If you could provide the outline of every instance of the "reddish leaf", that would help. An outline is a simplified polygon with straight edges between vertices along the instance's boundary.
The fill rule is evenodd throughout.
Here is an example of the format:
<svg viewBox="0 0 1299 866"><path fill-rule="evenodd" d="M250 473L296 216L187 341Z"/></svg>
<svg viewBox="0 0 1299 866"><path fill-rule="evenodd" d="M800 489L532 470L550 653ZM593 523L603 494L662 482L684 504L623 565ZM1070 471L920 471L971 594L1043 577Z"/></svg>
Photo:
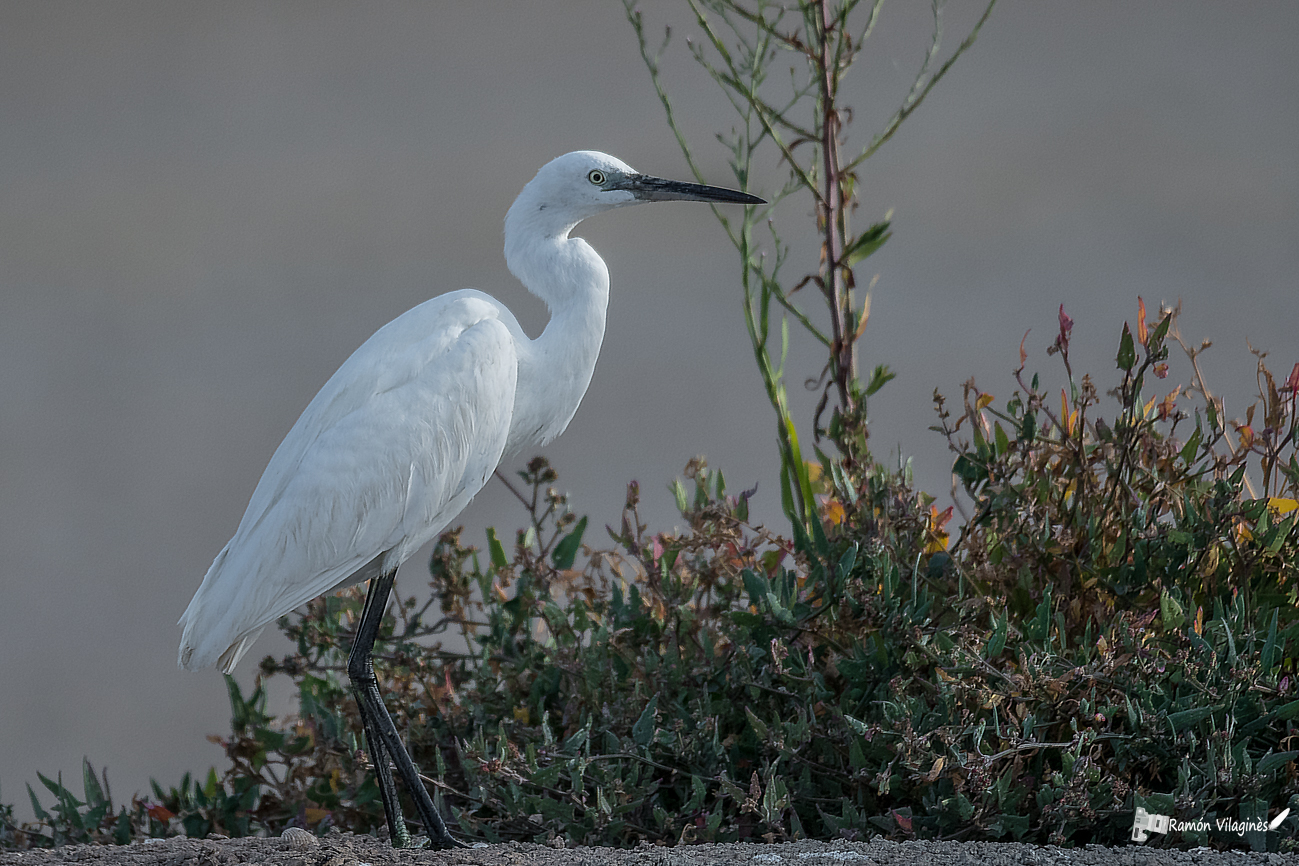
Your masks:
<svg viewBox="0 0 1299 866"><path fill-rule="evenodd" d="M1299 361L1294 366L1282 390L1287 390L1293 393L1299 392Z"/></svg>
<svg viewBox="0 0 1299 866"><path fill-rule="evenodd" d="M1062 303L1059 308L1059 324L1060 330L1059 343L1063 349L1067 349L1071 332L1074 322L1065 312Z"/></svg>
<svg viewBox="0 0 1299 866"><path fill-rule="evenodd" d="M444 669L445 687L451 700L455 705L459 706L460 702L449 674L449 668Z"/></svg>
<svg viewBox="0 0 1299 866"><path fill-rule="evenodd" d="M937 531L941 531L952 518L954 510L954 506L949 506L940 512L935 505L931 505L930 520L930 527Z"/></svg>
<svg viewBox="0 0 1299 866"><path fill-rule="evenodd" d="M1158 413L1161 421L1166 421L1172 414L1175 407L1175 401L1181 390L1180 384L1162 401L1158 404Z"/></svg>
<svg viewBox="0 0 1299 866"><path fill-rule="evenodd" d="M145 806L145 810L149 816L161 822L166 823L176 815L161 805L156 805L150 804Z"/></svg>
<svg viewBox="0 0 1299 866"><path fill-rule="evenodd" d="M1148 331L1146 321L1146 312L1143 299L1139 295L1138 300L1137 337L1138 340L1143 346L1147 344L1148 338Z"/></svg>

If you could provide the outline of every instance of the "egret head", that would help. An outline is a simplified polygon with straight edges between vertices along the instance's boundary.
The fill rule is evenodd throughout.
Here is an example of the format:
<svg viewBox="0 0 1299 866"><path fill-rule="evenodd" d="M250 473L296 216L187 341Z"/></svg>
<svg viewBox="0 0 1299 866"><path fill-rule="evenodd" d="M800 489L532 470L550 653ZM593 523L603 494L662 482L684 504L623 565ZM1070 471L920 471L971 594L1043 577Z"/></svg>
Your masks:
<svg viewBox="0 0 1299 866"><path fill-rule="evenodd" d="M575 151L559 157L546 164L526 186L511 209L510 219L517 216L565 233L583 219L610 209L643 202L676 200L749 204L764 204L763 200L745 193L693 183L667 180L639 173L615 157L597 151Z"/></svg>
<svg viewBox="0 0 1299 866"><path fill-rule="evenodd" d="M678 200L735 203L751 205L766 203L746 193L643 175L616 158L600 152L580 151L563 155L546 164L524 188L507 213L505 221L505 254L508 268L535 294L542 298L551 309L583 294L607 295L608 272L599 256L581 238L568 238L569 232L583 219L614 208L645 202ZM560 245L566 254L556 257L554 241L568 241Z"/></svg>

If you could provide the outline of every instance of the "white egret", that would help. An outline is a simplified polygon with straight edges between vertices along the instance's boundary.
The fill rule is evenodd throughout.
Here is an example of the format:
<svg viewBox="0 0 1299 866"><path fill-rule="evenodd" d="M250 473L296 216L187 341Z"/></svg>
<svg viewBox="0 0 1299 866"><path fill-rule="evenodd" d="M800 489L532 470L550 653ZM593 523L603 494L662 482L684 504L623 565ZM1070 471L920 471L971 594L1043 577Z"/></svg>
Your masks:
<svg viewBox="0 0 1299 866"><path fill-rule="evenodd" d="M399 565L447 526L485 484L504 456L549 443L566 428L589 384L604 333L609 282L606 265L589 244L568 234L581 220L610 209L650 201L684 200L752 205L765 202L746 193L643 175L607 154L581 150L550 161L524 188L504 218L505 257L510 271L549 307L550 319L541 336L530 340L506 306L479 290L461 290L427 300L381 328L345 361L309 404L274 453L231 540L216 557L181 619L180 665L191 671L217 665L228 674L267 625L313 598L365 581L371 584L347 663L394 846L410 845L388 760L389 756L415 802L426 833L436 845L456 845L421 781L379 693L370 655Z"/></svg>

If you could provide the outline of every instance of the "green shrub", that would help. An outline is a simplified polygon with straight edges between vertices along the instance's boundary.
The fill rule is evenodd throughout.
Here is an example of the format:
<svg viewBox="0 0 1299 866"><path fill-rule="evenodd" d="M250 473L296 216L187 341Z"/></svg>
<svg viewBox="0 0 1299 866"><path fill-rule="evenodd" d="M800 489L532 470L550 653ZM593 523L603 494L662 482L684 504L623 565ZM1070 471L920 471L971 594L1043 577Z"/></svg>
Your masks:
<svg viewBox="0 0 1299 866"><path fill-rule="evenodd" d="M884 835L1114 844L1127 837L1136 805L1184 820L1263 816L1286 805L1297 807L1299 736L1296 491L1295 400L1299 371L1279 387L1260 359L1261 398L1242 422L1229 423L1196 375L1194 411L1159 390L1174 316L1149 327L1142 321L1121 336L1110 412L1090 376L1074 379L1068 356L1071 322L1063 315L1054 347L1069 379L1060 399L1017 370L1018 388L1002 406L969 382L958 418L940 397L937 429L948 437L972 509L954 542L933 500L875 462L825 460L807 472L817 490L818 520L789 540L749 524L749 493L729 494L721 473L693 460L672 490L688 528L678 534L650 533L639 518L637 485L603 545L569 509L544 459L521 472L529 524L509 549L490 531L483 551L464 544L459 531L443 534L430 561L431 597L401 599L387 619L375 661L390 710L462 831L478 837L618 844ZM355 588L280 621L297 651L263 661L255 693L245 698L231 680L232 730L222 742L232 766L116 809L88 763L80 799L58 780L40 779L57 801L46 811L32 792L37 824L15 827L11 808L1 814L5 845L31 846L158 836L278 832L286 825L379 832L384 819L343 670L364 596ZM294 718L269 717L262 677L291 676L300 701ZM1239 846L1240 836L1187 833L1150 844ZM1246 838L1253 847L1281 845L1279 832Z"/></svg>
<svg viewBox="0 0 1299 866"><path fill-rule="evenodd" d="M638 517L635 485L610 546L578 548L588 524L573 519L543 460L523 472L532 522L509 552L490 534L485 553L465 546L457 532L443 535L432 560L432 600L402 602L391 622L379 675L418 761L438 771L439 789L464 830L490 838L561 837L586 844L888 834L1111 844L1126 838L1136 803L1185 819L1232 817L1281 806L1295 789L1299 704L1295 690L1296 511L1293 424L1232 437L1213 401L1192 416L1146 393L1163 369L1171 315L1121 338L1115 412L1104 418L1090 377L1065 390L1065 413L1056 413L1036 381L1024 384L1000 412L971 385L965 399L970 443L942 406L939 427L950 437L975 512L950 547L933 501L875 463L846 468L829 460L812 474L823 492L813 533L786 540L748 525L746 495L728 496L721 474L694 460L673 490L689 529L679 535L649 534ZM290 673L303 685L303 718L344 780L338 804L349 822L375 827L382 820L355 740L360 730L340 675L361 594L315 602L305 617L285 624L300 652L262 666L265 674ZM329 810L318 772L280 801ZM1264 393L1263 414L1293 420L1292 384ZM1262 461L1263 495L1249 494L1245 473L1250 458ZM418 641L454 628L468 652ZM1054 347L1068 368L1068 325ZM1185 844L1233 842L1184 835ZM247 733L230 748L252 749Z"/></svg>

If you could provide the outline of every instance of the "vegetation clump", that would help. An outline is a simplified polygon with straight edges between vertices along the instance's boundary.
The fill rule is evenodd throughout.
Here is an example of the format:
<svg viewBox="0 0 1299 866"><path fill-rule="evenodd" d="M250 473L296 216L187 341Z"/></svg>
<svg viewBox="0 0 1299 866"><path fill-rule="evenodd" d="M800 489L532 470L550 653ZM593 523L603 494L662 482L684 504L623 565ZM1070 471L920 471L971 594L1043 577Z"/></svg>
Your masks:
<svg viewBox="0 0 1299 866"><path fill-rule="evenodd" d="M932 499L876 463L810 465L818 506L811 532L782 537L749 523L749 493L730 494L720 472L695 459L672 489L686 526L676 533L651 533L638 516L639 490L632 483L620 521L597 544L557 490L555 472L539 458L520 473L528 523L509 548L490 532L483 550L466 545L459 530L442 535L430 563L431 596L395 604L382 636L381 687L414 755L462 832L485 839L563 839L582 844L885 836L1114 844L1128 838L1135 806L1212 826L1149 843L1238 847L1241 836L1213 831L1214 819L1246 820L1295 806L1299 729L1296 681L1299 464L1295 444L1299 368L1279 384L1259 358L1261 398L1241 422L1229 423L1197 377L1187 396L1162 384L1176 316L1168 311L1148 326L1143 311L1119 339L1117 382L1105 397L1089 375L1075 379L1068 360L1072 321L1063 314L1054 346L1069 381L1055 396L1021 369L1004 404L968 383L959 413L938 397L938 430L948 437L971 513L955 539ZM114 811L89 765L82 799L44 778L58 804L37 812L40 827L6 825L9 845L128 839L143 835L276 832L288 825L380 832L384 818L345 677L345 659L364 596L357 590L316 601L280 624L298 649L261 665L261 677L291 676L301 705L294 718L268 717L263 686L245 698L231 680L232 731L221 739L232 766ZM1250 846L1278 848L1288 825L1245 835Z"/></svg>

